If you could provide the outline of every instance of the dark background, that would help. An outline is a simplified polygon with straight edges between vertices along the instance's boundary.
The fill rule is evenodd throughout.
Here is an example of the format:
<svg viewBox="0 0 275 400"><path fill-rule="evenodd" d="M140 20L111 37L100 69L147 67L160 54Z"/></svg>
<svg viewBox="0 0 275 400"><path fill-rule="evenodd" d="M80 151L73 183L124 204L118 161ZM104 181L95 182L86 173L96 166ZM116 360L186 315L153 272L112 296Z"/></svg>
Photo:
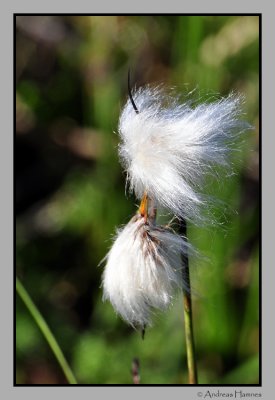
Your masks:
<svg viewBox="0 0 275 400"><path fill-rule="evenodd" d="M220 226L213 228L189 227L189 238L203 256L190 261L191 277L195 289L194 308L194 324L200 383L254 384L259 382L259 171L258 158L259 136L258 130L259 64L259 18L255 16L16 16L16 123L15 152L16 194L16 269L18 275L54 333L80 383L132 383L131 364L133 358L138 357L141 364L141 383L166 384L187 383L187 373L183 326L182 301L180 296L169 312L156 316L154 327L148 330L144 340L116 316L110 304L102 302L101 277L103 266L97 266L109 249L115 229L128 221L135 211L137 202L133 196L125 195L125 175L119 163L117 152L118 137L116 133L119 114L127 95L127 71L131 65L133 82L138 86L149 83L176 87L179 92L195 91L201 97L214 93L226 95L233 90L245 96L244 116L254 127L240 144L240 158L236 160L237 175L212 185L213 193L227 205L216 213ZM17 298L16 329L17 383L31 384L67 383L45 340L21 300Z"/></svg>

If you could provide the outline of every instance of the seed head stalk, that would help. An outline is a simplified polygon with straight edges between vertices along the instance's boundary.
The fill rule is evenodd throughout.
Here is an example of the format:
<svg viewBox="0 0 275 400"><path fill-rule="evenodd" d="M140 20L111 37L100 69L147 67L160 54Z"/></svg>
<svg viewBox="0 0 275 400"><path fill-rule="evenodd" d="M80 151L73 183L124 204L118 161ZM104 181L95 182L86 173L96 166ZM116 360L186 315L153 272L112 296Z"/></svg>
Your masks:
<svg viewBox="0 0 275 400"><path fill-rule="evenodd" d="M189 263L188 255L184 253L182 254L183 278L185 283L184 287L187 287L187 290L183 289L184 318L185 334L186 345L187 355L187 361L189 380L189 384L197 384L198 382L197 370L195 354L195 349L193 327L192 313L191 290L190 280ZM153 201L149 197L145 191L139 209L139 213L147 219L148 218L155 223L156 219L157 210L155 206ZM180 221L179 230L181 234L185 236L187 241L187 225L185 220L181 219ZM142 336L144 337L145 327L144 327L142 332ZM151 205L150 210L149 209L149 204Z"/></svg>
<svg viewBox="0 0 275 400"><path fill-rule="evenodd" d="M183 273L183 278L188 289L188 290L183 289L184 320L185 332L185 336L187 356L187 363L189 380L189 384L198 384L198 380L196 360L195 355L195 348L193 328L192 309L191 292L190 277L189 266L189 262L188 255L182 255ZM187 239L187 228L186 221L182 219L180 222L180 233L183 234Z"/></svg>

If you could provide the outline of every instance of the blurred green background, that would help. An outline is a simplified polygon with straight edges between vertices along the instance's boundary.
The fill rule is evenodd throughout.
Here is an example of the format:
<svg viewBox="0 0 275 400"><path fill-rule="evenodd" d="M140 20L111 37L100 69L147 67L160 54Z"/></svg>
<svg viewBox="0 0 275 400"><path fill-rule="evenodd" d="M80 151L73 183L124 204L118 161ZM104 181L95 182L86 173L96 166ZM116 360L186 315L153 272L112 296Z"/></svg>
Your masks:
<svg viewBox="0 0 275 400"><path fill-rule="evenodd" d="M196 348L200 384L257 384L259 380L259 168L258 160L259 22L258 16L16 16L16 136L15 140L16 206L16 272L51 328L81 384L132 384L131 364L134 357L138 357L141 367L141 384L183 384L188 382L183 326L183 312L181 295L168 312L156 316L154 327L147 330L145 340L116 316L110 304L102 302L101 277L103 266L97 266L109 249L115 229L128 221L136 210L137 201L133 196L125 195L125 175L119 163L117 151L117 124L120 111L127 97L127 71L131 65L133 83L137 86L149 83L176 87L180 93L196 89L201 93L220 93L226 96L232 89L245 95L245 118L255 127L240 144L241 156L236 176L211 186L217 197L226 203L224 210L216 213L221 227L209 228L189 227L190 239L205 258L190 259L191 277L195 292L193 307ZM58 384L66 381L50 349L21 300L16 297L16 379L18 384Z"/></svg>

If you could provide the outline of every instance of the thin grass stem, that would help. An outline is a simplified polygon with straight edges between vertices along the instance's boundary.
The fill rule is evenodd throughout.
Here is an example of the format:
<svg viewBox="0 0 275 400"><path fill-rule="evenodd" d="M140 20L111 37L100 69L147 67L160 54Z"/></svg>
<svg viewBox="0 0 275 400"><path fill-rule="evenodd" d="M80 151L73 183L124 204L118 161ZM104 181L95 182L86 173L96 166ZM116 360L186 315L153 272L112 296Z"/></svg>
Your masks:
<svg viewBox="0 0 275 400"><path fill-rule="evenodd" d="M189 262L188 255L182 255L183 271L183 278L185 282L185 286L189 289L187 290L183 290L184 319L185 332L185 336L187 356L188 377L189 384L198 384L197 363L196 365L195 349L192 314L191 288L190 281ZM187 228L186 221L181 220L180 225L180 233L184 235L187 239Z"/></svg>
<svg viewBox="0 0 275 400"><path fill-rule="evenodd" d="M77 384L76 379L63 353L54 336L45 320L33 302L28 293L21 282L17 276L16 278L16 290L19 296L32 316L35 322L40 329L43 335L48 343L58 362L66 378L70 384Z"/></svg>

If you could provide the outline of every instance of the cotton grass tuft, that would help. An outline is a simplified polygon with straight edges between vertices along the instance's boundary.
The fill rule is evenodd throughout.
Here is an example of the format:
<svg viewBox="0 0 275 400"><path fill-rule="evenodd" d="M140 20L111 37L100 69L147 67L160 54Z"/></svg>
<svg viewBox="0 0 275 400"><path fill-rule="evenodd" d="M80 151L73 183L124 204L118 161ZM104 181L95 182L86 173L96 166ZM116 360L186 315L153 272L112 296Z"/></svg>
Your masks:
<svg viewBox="0 0 275 400"><path fill-rule="evenodd" d="M122 163L125 168L130 191L134 191L137 197L142 198L144 191L160 206L164 207L179 217L195 223L203 223L203 211L209 207L209 200L202 195L206 177L213 175L218 179L217 172L221 166L227 168L227 174L231 173L230 153L236 150L239 134L248 127L241 119L241 113L242 97L233 94L210 103L204 103L193 107L189 100L181 105L178 97L169 95L160 88L145 87L139 89L133 93L133 98L139 112L136 113L129 98L123 109L119 121L119 134L121 138L119 152Z"/></svg>
<svg viewBox="0 0 275 400"><path fill-rule="evenodd" d="M103 276L103 299L110 301L118 314L128 323L135 327L144 327L151 324L152 313L157 310L166 310L172 303L178 289L183 289L184 285L181 256L186 253L189 246L183 238L164 227L156 226L138 213L124 228L119 231L111 249L107 256L107 260Z"/></svg>

